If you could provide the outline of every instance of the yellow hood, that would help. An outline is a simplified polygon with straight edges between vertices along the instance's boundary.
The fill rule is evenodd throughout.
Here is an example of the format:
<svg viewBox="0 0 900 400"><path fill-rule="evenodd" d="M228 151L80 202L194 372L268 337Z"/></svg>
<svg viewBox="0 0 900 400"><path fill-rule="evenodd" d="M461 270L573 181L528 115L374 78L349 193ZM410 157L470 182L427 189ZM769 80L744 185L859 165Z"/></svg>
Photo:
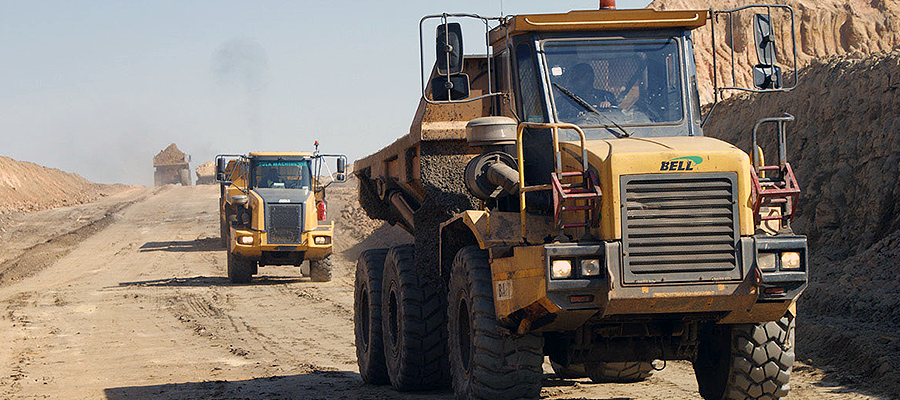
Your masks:
<svg viewBox="0 0 900 400"><path fill-rule="evenodd" d="M750 157L737 147L717 139L705 137L666 137L662 138L626 138L602 140L589 140L586 144L590 168L597 171L603 193L600 228L596 235L605 240L621 239L620 203L620 177L628 175L651 174L671 174L733 172L737 174L738 197L740 204L741 235L753 235L753 220L750 205ZM578 142L561 142L564 170L571 171L579 170L581 152Z"/></svg>

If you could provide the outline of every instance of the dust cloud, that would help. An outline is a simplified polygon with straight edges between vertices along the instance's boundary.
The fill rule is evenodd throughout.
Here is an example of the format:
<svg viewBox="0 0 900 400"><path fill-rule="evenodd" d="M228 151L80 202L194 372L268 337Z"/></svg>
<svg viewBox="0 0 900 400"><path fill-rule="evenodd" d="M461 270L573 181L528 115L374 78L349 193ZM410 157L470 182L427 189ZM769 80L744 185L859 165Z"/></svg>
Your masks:
<svg viewBox="0 0 900 400"><path fill-rule="evenodd" d="M262 123L260 101L260 97L267 84L268 58L265 49L255 40L247 38L233 38L217 48L212 56L211 69L220 87L225 90L237 90L243 101L249 130L253 137L253 144L258 145L262 143Z"/></svg>

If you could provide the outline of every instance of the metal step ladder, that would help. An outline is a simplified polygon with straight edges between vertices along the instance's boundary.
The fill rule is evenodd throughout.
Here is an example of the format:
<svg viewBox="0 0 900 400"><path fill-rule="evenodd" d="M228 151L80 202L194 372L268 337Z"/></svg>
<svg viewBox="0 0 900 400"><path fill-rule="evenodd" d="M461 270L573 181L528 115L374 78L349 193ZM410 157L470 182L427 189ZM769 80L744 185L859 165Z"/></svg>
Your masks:
<svg viewBox="0 0 900 400"><path fill-rule="evenodd" d="M596 224L594 215L599 206L602 194L596 173L588 168L585 134L579 126L567 123L526 123L519 123L517 130L517 151L520 182L520 209L522 234L523 240L527 243L526 210L526 192L551 191L553 199L554 217L554 223L559 231L559 237L564 237L564 229L583 228L585 236L590 236L591 230ZM542 129L551 129L555 162L555 170L550 174L551 180L550 184L529 186L525 186L524 159L524 154L522 141L525 128ZM559 142L559 129L572 129L580 135L581 163L579 171L563 171L561 154ZM564 213L581 212L583 217L577 222L564 223L563 219ZM567 183L572 180L576 182Z"/></svg>
<svg viewBox="0 0 900 400"><path fill-rule="evenodd" d="M594 224L594 210L597 210L602 194L595 174L590 171L575 171L571 172L551 172L551 182L553 190L554 223L561 232L566 229L575 228L585 228L585 234L589 234L590 229ZM565 223L562 217L564 212L582 212L581 222ZM579 183L561 183L567 178L581 178Z"/></svg>
<svg viewBox="0 0 900 400"><path fill-rule="evenodd" d="M762 221L769 221L780 220L783 226L788 226L794 215L799 201L800 189L786 155L786 139L785 124L795 120L794 116L787 114L781 117L762 119L755 124L752 134L751 198L755 221L757 225ZM757 143L757 135L759 127L767 123L777 123L777 138L779 157L779 165L766 165ZM780 215L761 215L760 210L764 207L776 207L781 210Z"/></svg>

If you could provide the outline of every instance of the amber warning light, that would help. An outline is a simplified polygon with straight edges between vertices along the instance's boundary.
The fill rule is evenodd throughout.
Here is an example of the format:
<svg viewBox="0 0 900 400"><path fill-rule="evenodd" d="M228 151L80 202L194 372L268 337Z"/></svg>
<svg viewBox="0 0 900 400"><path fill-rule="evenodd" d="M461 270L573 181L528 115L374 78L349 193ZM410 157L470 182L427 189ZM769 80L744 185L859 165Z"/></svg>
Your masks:
<svg viewBox="0 0 900 400"><path fill-rule="evenodd" d="M600 3L600 9L603 10L615 10L616 8L616 4L615 0L600 0L599 5Z"/></svg>

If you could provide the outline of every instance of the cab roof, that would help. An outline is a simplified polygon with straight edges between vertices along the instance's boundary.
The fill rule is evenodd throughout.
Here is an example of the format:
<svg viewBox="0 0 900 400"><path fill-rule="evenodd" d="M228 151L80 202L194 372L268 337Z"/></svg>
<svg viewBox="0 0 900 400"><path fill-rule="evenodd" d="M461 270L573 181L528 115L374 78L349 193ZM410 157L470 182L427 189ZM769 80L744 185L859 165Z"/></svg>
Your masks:
<svg viewBox="0 0 900 400"><path fill-rule="evenodd" d="M490 31L490 39L492 45L504 40L508 32L510 37L528 32L562 32L585 31L634 30L676 28L695 29L706 25L709 15L709 10L658 11L650 9L630 9L626 10L589 10L573 11L563 14L532 14L511 16L508 24L499 26Z"/></svg>
<svg viewBox="0 0 900 400"><path fill-rule="evenodd" d="M251 157L311 157L313 153L305 152L250 152L249 155Z"/></svg>

